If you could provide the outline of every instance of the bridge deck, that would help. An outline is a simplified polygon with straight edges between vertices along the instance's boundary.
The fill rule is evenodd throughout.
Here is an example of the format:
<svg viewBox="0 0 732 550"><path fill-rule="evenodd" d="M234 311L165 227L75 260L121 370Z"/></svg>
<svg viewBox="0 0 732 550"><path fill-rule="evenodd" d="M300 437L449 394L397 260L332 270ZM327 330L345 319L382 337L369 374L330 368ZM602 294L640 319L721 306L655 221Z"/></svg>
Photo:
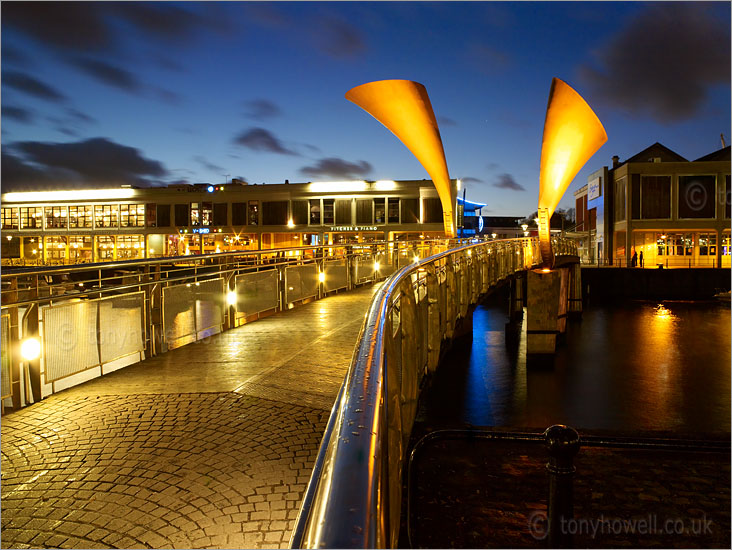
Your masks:
<svg viewBox="0 0 732 550"><path fill-rule="evenodd" d="M366 287L278 314L170 352L52 396L35 405L8 414L2 421L2 547L98 547L269 548L286 547L328 417L349 362L374 287Z"/></svg>

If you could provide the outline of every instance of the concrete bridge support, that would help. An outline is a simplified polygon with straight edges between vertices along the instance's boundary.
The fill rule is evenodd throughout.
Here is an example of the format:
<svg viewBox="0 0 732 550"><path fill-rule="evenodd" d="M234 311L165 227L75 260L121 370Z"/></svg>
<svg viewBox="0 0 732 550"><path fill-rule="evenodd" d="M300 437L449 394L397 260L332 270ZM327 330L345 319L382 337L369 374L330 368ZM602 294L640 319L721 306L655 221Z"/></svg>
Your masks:
<svg viewBox="0 0 732 550"><path fill-rule="evenodd" d="M553 354L556 349L556 336L566 332L568 318L581 316L582 307L581 292L582 288L580 264L576 263L549 270L545 268L527 271L527 354Z"/></svg>

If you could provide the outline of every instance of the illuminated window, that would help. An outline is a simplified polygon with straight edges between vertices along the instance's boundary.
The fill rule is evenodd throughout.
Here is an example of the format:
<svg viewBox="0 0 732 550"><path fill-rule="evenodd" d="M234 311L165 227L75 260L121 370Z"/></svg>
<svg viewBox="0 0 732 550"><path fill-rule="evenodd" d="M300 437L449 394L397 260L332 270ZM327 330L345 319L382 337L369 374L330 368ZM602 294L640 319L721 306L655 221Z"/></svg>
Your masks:
<svg viewBox="0 0 732 550"><path fill-rule="evenodd" d="M69 206L69 228L93 228L93 208L90 206Z"/></svg>
<svg viewBox="0 0 732 550"><path fill-rule="evenodd" d="M248 225L259 225L259 201L249 201L248 208Z"/></svg>
<svg viewBox="0 0 732 550"><path fill-rule="evenodd" d="M385 198L378 198L373 200L374 208L374 223L381 224L385 223Z"/></svg>
<svg viewBox="0 0 732 550"><path fill-rule="evenodd" d="M74 263L83 263L92 261L92 236L69 236L69 258Z"/></svg>
<svg viewBox="0 0 732 550"><path fill-rule="evenodd" d="M38 228L38 229L42 228L42 207L20 207L20 215L21 229Z"/></svg>
<svg viewBox="0 0 732 550"><path fill-rule="evenodd" d="M716 256L716 240L717 238L716 233L701 233L699 236L699 256Z"/></svg>
<svg viewBox="0 0 732 550"><path fill-rule="evenodd" d="M309 220L310 225L321 225L321 216L320 199L311 199L309 202L309 211L310 213Z"/></svg>
<svg viewBox="0 0 732 550"><path fill-rule="evenodd" d="M97 244L96 257L96 261L109 261L114 259L115 237L103 235L96 237Z"/></svg>
<svg viewBox="0 0 732 550"><path fill-rule="evenodd" d="M727 256L731 255L730 246L730 236L729 234L725 234L722 238L722 255L726 255Z"/></svg>
<svg viewBox="0 0 732 550"><path fill-rule="evenodd" d="M200 203L191 203L190 214L191 218L190 225L195 227L201 225L201 220Z"/></svg>
<svg viewBox="0 0 732 550"><path fill-rule="evenodd" d="M17 208L2 208L2 229L18 229L18 212Z"/></svg>
<svg viewBox="0 0 732 550"><path fill-rule="evenodd" d="M67 207L49 207L44 208L45 214L45 229L63 229L67 227Z"/></svg>
<svg viewBox="0 0 732 550"><path fill-rule="evenodd" d="M144 257L144 240L142 235L124 235L116 237L117 253L117 259L135 259Z"/></svg>
<svg viewBox="0 0 732 550"><path fill-rule="evenodd" d="M145 206L142 204L122 204L120 207L120 226L124 228L129 227L144 227L145 223Z"/></svg>
<svg viewBox="0 0 732 550"><path fill-rule="evenodd" d="M118 227L118 218L119 210L118 205L95 205L94 208L95 228L103 228Z"/></svg>
<svg viewBox="0 0 732 550"><path fill-rule="evenodd" d="M64 261L66 257L66 236L47 236L44 240L44 244L46 252L46 260L54 262Z"/></svg>

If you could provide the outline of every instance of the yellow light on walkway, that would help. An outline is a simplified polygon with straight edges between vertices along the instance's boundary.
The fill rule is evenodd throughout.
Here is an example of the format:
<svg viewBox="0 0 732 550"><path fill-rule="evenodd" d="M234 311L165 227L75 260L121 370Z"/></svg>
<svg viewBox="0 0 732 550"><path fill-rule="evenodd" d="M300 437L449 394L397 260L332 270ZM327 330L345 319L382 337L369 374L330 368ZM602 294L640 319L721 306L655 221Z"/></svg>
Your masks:
<svg viewBox="0 0 732 550"><path fill-rule="evenodd" d="M323 283L325 280L325 273L321 271L318 276L319 282Z"/></svg>
<svg viewBox="0 0 732 550"><path fill-rule="evenodd" d="M380 269L380 264L377 260L375 263L374 261L374 271L379 271Z"/></svg>
<svg viewBox="0 0 732 550"><path fill-rule="evenodd" d="M456 195L451 186L443 147L438 126L426 89L422 84L407 80L385 80L367 83L349 90L345 95L346 99L361 107L394 133L415 156L429 174L436 188L442 204L445 232L448 237L456 237L454 207L456 200Z"/></svg>
<svg viewBox="0 0 732 550"><path fill-rule="evenodd" d="M237 295L236 291L232 290L227 293L227 304L230 306L236 305L237 301Z"/></svg>
<svg viewBox="0 0 732 550"><path fill-rule="evenodd" d="M21 355L25 361L29 361L33 360L39 357L41 349L40 341L35 338L27 338L22 342L21 347Z"/></svg>
<svg viewBox="0 0 732 550"><path fill-rule="evenodd" d="M597 150L607 141L607 135L599 119L581 96L567 84L558 78L554 78L551 85L543 135L540 171L540 188L538 204L540 245L545 266L553 262L550 240L549 222L553 213L570 183L582 167Z"/></svg>

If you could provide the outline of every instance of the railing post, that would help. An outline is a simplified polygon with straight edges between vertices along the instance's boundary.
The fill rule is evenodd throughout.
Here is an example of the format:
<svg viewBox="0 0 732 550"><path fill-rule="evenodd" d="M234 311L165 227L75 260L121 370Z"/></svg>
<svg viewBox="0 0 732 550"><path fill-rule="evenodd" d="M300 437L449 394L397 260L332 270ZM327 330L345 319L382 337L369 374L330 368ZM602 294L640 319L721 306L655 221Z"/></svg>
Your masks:
<svg viewBox="0 0 732 550"><path fill-rule="evenodd" d="M548 428L544 433L545 443L549 453L549 461L546 466L549 473L548 522L548 544L550 548L573 548L573 538L568 527L567 522L573 518L573 477L576 469L572 461L580 448L579 435L573 428L563 425L555 425Z"/></svg>

